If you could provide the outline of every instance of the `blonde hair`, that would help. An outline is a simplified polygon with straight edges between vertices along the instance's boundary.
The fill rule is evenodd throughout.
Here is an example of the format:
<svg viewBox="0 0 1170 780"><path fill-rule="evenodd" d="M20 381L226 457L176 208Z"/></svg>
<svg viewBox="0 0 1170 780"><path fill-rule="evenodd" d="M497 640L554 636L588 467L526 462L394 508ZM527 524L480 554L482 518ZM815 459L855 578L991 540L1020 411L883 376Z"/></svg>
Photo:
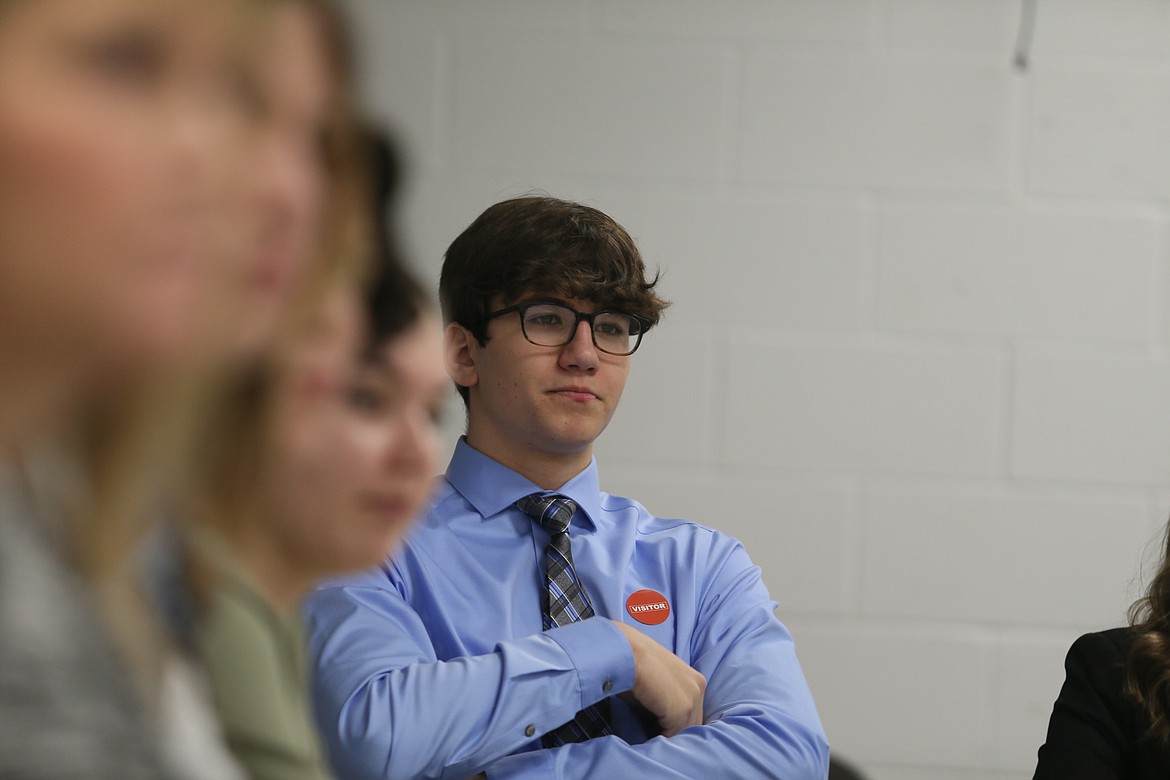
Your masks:
<svg viewBox="0 0 1170 780"><path fill-rule="evenodd" d="M64 552L95 591L102 615L149 703L157 700L158 675L167 642L132 564L145 536L162 511L199 523L222 524L254 511L256 485L266 433L265 386L273 364L262 356L245 366L202 362L183 371L141 378L134 389L94 404L77 446L90 485L86 501L68 516L63 537ZM313 326L327 293L339 284L358 284L365 274L369 241L362 145L355 125L349 47L339 15L329 0L245 0L253 22L263 22L263 14L294 2L311 8L326 41L333 81L327 160L329 183L322 232L311 266L296 289L279 328L284 335Z"/></svg>

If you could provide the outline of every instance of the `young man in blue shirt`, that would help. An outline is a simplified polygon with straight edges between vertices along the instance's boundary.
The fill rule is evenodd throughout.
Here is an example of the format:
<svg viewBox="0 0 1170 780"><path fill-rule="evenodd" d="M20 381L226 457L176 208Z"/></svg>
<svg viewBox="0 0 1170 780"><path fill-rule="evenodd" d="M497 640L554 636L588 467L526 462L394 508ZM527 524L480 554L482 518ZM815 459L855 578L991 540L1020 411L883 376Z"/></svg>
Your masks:
<svg viewBox="0 0 1170 780"><path fill-rule="evenodd" d="M789 634L773 615L775 606L742 545L726 535L690 522L657 518L634 501L602 493L591 447L617 408L634 352L665 307L628 232L596 209L543 196L507 200L486 210L447 251L440 284L447 367L467 405L468 424L430 508L396 557L375 571L323 586L307 606L318 720L339 774L348 778L759 778L822 780L827 774L828 747Z"/></svg>

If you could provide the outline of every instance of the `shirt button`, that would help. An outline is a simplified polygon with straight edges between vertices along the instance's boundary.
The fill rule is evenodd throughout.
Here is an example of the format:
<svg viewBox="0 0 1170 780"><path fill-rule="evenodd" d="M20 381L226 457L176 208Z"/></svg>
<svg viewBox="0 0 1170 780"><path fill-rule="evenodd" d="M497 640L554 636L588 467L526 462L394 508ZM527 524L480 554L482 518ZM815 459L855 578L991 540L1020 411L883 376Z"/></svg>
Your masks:
<svg viewBox="0 0 1170 780"><path fill-rule="evenodd" d="M534 736L536 732L535 726L531 724L526 726L524 733L526 737L530 737L530 738Z"/></svg>
<svg viewBox="0 0 1170 780"><path fill-rule="evenodd" d="M614 685L612 680L606 680L602 686L602 690L607 693L613 690Z"/></svg>

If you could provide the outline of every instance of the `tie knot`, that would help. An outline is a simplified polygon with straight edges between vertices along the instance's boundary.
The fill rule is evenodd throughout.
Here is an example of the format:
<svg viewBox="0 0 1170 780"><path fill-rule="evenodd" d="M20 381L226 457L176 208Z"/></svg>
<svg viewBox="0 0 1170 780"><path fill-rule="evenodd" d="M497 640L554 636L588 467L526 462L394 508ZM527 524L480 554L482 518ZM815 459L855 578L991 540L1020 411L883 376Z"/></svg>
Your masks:
<svg viewBox="0 0 1170 780"><path fill-rule="evenodd" d="M537 522L551 535L561 534L566 532L572 518L578 508L577 503L568 497L553 493L534 493L518 500L515 505Z"/></svg>

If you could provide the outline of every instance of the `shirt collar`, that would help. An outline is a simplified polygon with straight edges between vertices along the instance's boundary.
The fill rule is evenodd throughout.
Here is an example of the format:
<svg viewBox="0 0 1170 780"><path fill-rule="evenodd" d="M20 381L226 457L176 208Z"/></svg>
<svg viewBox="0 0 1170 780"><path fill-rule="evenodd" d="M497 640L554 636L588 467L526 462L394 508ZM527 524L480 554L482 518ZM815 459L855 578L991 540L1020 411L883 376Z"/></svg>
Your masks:
<svg viewBox="0 0 1170 780"><path fill-rule="evenodd" d="M446 479L486 520L509 508L522 497L542 490L539 486L520 474L504 466L466 443L465 437L460 437L446 472ZM595 528L594 518L600 514L600 492L596 461L592 459L587 467L554 492L568 496L579 505L580 510L575 517L590 529Z"/></svg>

